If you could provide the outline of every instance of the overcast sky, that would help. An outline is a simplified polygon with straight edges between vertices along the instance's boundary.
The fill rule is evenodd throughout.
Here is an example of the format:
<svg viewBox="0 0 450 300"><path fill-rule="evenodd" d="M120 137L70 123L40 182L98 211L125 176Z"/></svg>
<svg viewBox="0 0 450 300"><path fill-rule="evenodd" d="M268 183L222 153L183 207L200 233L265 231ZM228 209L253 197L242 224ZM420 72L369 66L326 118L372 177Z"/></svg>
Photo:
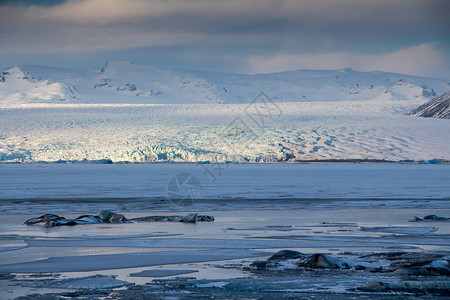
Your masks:
<svg viewBox="0 0 450 300"><path fill-rule="evenodd" d="M106 60L127 60L164 67L246 73L272 72L299 69L336 69L350 67L356 70L378 70L445 78L450 80L450 0L375 0L371 1L357 0L65 0L34 1L28 0L0 0L0 66L35 64L87 68L99 68Z"/></svg>

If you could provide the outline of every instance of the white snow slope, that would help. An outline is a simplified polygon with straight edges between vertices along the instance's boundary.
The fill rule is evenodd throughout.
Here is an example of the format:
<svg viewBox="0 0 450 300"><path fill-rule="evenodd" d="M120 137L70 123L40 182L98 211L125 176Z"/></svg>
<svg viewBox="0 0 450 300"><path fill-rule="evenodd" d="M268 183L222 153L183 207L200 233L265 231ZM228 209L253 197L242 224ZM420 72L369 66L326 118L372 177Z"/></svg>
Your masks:
<svg viewBox="0 0 450 300"><path fill-rule="evenodd" d="M14 67L0 74L0 104L6 105L9 104L13 105L27 103L63 103L78 102L77 91L75 87L69 83L53 82L49 79L44 80L34 77L28 73L24 73L19 67Z"/></svg>
<svg viewBox="0 0 450 300"><path fill-rule="evenodd" d="M302 70L278 73L252 75L232 74L198 71L169 70L122 61L108 63L99 71L73 70L39 66L27 66L15 67L6 71L0 80L0 103L47 102L94 103L133 103L146 104L193 103L249 103L263 90L275 101L294 102L327 101L397 100L420 99L424 102L450 90L450 81L383 72L359 72L348 69L325 71Z"/></svg>

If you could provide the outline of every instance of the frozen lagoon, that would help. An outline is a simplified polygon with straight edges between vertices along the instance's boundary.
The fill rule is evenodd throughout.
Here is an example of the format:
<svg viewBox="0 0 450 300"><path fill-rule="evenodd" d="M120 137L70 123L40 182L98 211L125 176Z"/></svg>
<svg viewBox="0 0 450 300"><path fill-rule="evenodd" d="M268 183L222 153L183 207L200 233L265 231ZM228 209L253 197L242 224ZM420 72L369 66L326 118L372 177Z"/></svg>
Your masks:
<svg viewBox="0 0 450 300"><path fill-rule="evenodd" d="M420 217L433 213L449 218L450 178L450 165L321 163L317 164L232 164L228 165L168 164L128 164L106 165L78 164L0 164L1 228L0 273L12 272L17 277L1 280L2 298L11 298L33 292L57 292L77 290L84 286L91 289L120 287L131 283L153 285L155 293L168 293L161 285L174 285L173 292L179 296L188 292L198 296L206 289L212 294L221 292L230 287L252 287L269 295L289 292L295 296L311 293L346 295L350 289L375 281L400 281L402 276L390 274L374 274L362 271L307 271L293 274L278 273L273 278L243 269L256 259L264 259L280 249L290 249L308 253L326 253L351 259L363 253L396 252L419 252L449 254L450 237L450 222L408 222L416 215ZM215 223L171 223L98 224L48 228L22 225L26 219L46 213L55 213L68 217L95 213L103 209L110 209L130 217L180 214L189 210L215 216ZM191 173L199 179L201 191L190 205L177 206L167 198L168 184L175 175ZM146 270L149 277L131 276ZM42 271L47 277L33 277ZM103 277L118 274L117 278ZM52 278L49 274L62 274ZM188 188L185 195L191 196Z"/></svg>
<svg viewBox="0 0 450 300"><path fill-rule="evenodd" d="M125 208L129 206L136 210L152 211L156 209L179 209L168 200L169 182L180 174L191 174L199 180L191 187L196 188L194 209L219 209L224 205L231 210L245 208L260 208L264 206L276 208L280 200L290 200L300 208L311 202L318 204L323 200L360 200L363 207L368 207L364 200L431 200L448 199L450 195L450 164L384 163L284 163L262 164L208 164L188 163L116 164L107 165L74 163L60 164L47 164L0 164L0 199L2 206L1 212L5 213L10 203L21 204L22 211L31 213L35 203L61 205L66 209L73 202L77 204L72 209L83 208L90 203L101 203L100 208L114 203ZM188 189L179 194L190 197ZM215 206L216 201L221 202L219 207ZM248 204L244 200L254 200Z"/></svg>

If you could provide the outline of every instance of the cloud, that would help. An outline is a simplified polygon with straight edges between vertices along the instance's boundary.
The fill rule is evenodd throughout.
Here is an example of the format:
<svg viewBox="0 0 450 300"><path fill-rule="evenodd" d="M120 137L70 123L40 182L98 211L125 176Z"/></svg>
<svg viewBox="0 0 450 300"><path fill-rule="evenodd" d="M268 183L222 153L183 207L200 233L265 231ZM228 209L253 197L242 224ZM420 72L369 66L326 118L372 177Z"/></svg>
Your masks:
<svg viewBox="0 0 450 300"><path fill-rule="evenodd" d="M395 1L380 0L374 1L344 0L340 1L326 0L318 1L310 0L149 0L69 0L61 4L47 7L41 6L0 6L0 20L2 40L12 40L16 48L29 44L31 38L36 44L35 52L46 48L67 49L66 44L75 41L85 49L105 47L126 48L145 45L147 46L166 45L170 39L173 44L189 43L191 36L200 36L203 43L216 43L233 41L237 43L250 42L301 48L314 47L325 48L330 46L344 48L355 43L360 45L381 43L393 38L402 40L419 39L436 39L445 33L449 33L450 23L443 6L448 6L439 0L431 0L424 4L421 0ZM92 35L97 42L96 46L91 43ZM180 38L183 33L187 38Z"/></svg>
<svg viewBox="0 0 450 300"><path fill-rule="evenodd" d="M87 59L101 53L111 51L123 51L125 60L127 51L139 48L151 48L178 49L174 55L192 57L194 53L201 57L227 57L227 61L235 60L236 68L249 57L256 61L258 56L270 58L273 65L277 60L282 66L284 61L298 61L307 56L309 60L298 65L321 65L321 60L333 63L326 68L350 62L354 65L360 54L393 52L399 49L438 42L445 38L450 39L450 20L447 15L450 2L443 0L386 0L370 1L348 0L182 0L68 0L56 5L43 6L35 5L0 5L0 60L0 64L10 56L40 55L50 57L78 56ZM153 50L152 55L159 55ZM253 70L258 67L253 63ZM269 69L267 62L264 68ZM417 55L418 50L411 55Z"/></svg>
<svg viewBox="0 0 450 300"><path fill-rule="evenodd" d="M448 76L448 73L440 73L436 70L440 70L444 67L450 67L450 63L449 58L440 51L432 44L422 44L415 47L407 48L387 53L379 54L364 54L348 52L338 52L323 54L281 54L270 56L266 56L262 55L249 57L246 72L251 73L261 73L276 72L299 69L338 69L350 67L356 70L363 71L371 71L380 70L390 72L401 73L425 76L436 76L437 73L442 76Z"/></svg>
<svg viewBox="0 0 450 300"><path fill-rule="evenodd" d="M243 21L283 20L295 24L321 24L346 23L351 25L356 23L400 25L410 24L414 25L422 21L421 27L426 27L430 24L448 24L446 11L450 6L446 0L430 0L425 3L421 0L382 0L374 1L342 0L338 1L332 0L232 0L110 0L68 0L59 5L47 7L41 6L32 6L26 9L27 18L32 18L84 24L91 23L140 22L143 18L186 18L191 17L198 18L201 24L209 18L211 23L223 18L240 23L243 17L249 18ZM430 15L435 16L431 21ZM332 32L334 28L329 28Z"/></svg>

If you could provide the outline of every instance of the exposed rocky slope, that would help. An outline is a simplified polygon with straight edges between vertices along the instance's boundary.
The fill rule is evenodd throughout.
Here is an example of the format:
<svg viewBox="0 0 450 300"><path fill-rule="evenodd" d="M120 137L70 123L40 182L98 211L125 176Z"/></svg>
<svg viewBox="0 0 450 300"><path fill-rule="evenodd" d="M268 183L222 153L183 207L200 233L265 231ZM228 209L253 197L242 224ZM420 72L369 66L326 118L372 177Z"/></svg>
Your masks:
<svg viewBox="0 0 450 300"><path fill-rule="evenodd" d="M409 115L421 117L426 117L446 119L450 119L450 91L420 106L416 109L410 112Z"/></svg>

